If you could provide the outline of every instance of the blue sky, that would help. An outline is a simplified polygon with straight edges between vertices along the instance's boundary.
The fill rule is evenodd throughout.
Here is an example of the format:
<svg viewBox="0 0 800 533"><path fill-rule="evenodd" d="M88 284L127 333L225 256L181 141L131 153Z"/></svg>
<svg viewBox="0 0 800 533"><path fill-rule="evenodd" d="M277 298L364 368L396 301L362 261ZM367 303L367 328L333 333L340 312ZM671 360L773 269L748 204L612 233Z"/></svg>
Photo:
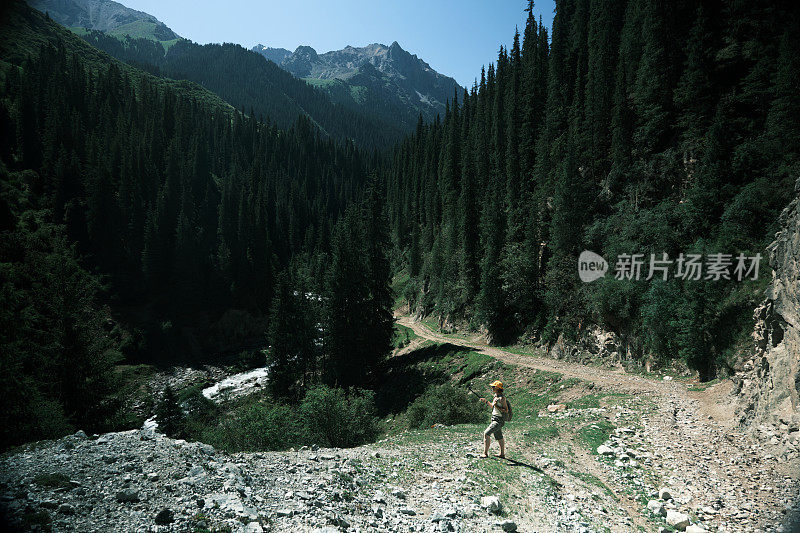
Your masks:
<svg viewBox="0 0 800 533"><path fill-rule="evenodd" d="M291 0L228 0L223 2L202 0L117 0L128 7L152 14L182 36L202 44L209 43L234 42L249 48L259 43L293 50L299 45L309 45L321 53L342 48L347 45L360 46L376 42L388 45L397 40L403 48L427 61L435 70L453 77L462 85L470 86L480 72L480 67L496 60L499 45L510 45L516 25L523 31L526 17L524 0ZM554 0L537 0L534 10L537 15L541 14L545 25L551 28Z"/></svg>

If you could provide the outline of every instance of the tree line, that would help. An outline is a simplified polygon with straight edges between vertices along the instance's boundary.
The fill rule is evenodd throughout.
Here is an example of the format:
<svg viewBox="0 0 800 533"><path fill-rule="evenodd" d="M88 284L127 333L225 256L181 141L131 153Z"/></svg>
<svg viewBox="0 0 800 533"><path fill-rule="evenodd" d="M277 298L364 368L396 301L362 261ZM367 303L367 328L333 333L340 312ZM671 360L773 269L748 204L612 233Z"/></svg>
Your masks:
<svg viewBox="0 0 800 533"><path fill-rule="evenodd" d="M395 269L411 277L404 290L414 312L486 330L493 342L534 341L550 344L560 338L577 339L595 324L617 332L623 340L626 360L662 363L681 358L707 378L727 369L728 359L745 339L768 270L763 264L761 282L668 279L635 282L610 276L588 285L577 278L577 257L582 250L593 250L612 262L621 254L666 254L673 259L683 253L762 254L776 227L778 213L791 199L800 154L796 73L800 54L797 12L792 7L764 2L558 0L551 33L533 16L532 1L523 34L515 33L511 48L500 47L497 62L482 70L471 90L453 96L443 117L431 124L419 123L416 132L399 144L385 170Z"/></svg>

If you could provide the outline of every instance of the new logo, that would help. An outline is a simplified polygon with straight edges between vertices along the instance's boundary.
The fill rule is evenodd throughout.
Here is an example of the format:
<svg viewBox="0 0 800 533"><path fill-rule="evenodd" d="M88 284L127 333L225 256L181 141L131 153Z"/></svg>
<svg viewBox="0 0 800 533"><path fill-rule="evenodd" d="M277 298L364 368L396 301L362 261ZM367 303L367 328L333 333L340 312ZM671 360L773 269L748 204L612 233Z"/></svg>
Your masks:
<svg viewBox="0 0 800 533"><path fill-rule="evenodd" d="M578 261L578 271L580 279L584 282L591 282L604 276L608 270L609 266L603 257L591 251L585 250L580 255Z"/></svg>

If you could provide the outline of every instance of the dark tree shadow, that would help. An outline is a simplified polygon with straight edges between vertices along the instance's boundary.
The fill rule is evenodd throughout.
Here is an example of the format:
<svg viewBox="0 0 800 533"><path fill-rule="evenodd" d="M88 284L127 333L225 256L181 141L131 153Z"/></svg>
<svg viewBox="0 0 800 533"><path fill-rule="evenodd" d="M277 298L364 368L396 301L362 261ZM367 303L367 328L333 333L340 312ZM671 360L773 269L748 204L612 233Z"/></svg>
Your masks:
<svg viewBox="0 0 800 533"><path fill-rule="evenodd" d="M469 350L449 343L429 346L415 350L404 355L390 358L385 362L376 382L375 390L377 411L381 417L402 412L430 386L440 385L449 381L450 377L444 370L419 368L418 364L428 361L434 361L455 353Z"/></svg>

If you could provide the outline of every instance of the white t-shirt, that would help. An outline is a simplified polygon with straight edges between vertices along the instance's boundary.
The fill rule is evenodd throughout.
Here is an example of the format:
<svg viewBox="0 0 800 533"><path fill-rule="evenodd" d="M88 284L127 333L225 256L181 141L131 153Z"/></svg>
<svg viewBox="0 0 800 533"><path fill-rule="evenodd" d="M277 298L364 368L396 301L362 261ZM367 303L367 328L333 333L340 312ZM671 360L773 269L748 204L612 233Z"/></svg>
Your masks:
<svg viewBox="0 0 800 533"><path fill-rule="evenodd" d="M505 398L501 395L495 395L493 405L492 415L495 416L495 415L503 417L504 413L500 408L503 404Z"/></svg>

